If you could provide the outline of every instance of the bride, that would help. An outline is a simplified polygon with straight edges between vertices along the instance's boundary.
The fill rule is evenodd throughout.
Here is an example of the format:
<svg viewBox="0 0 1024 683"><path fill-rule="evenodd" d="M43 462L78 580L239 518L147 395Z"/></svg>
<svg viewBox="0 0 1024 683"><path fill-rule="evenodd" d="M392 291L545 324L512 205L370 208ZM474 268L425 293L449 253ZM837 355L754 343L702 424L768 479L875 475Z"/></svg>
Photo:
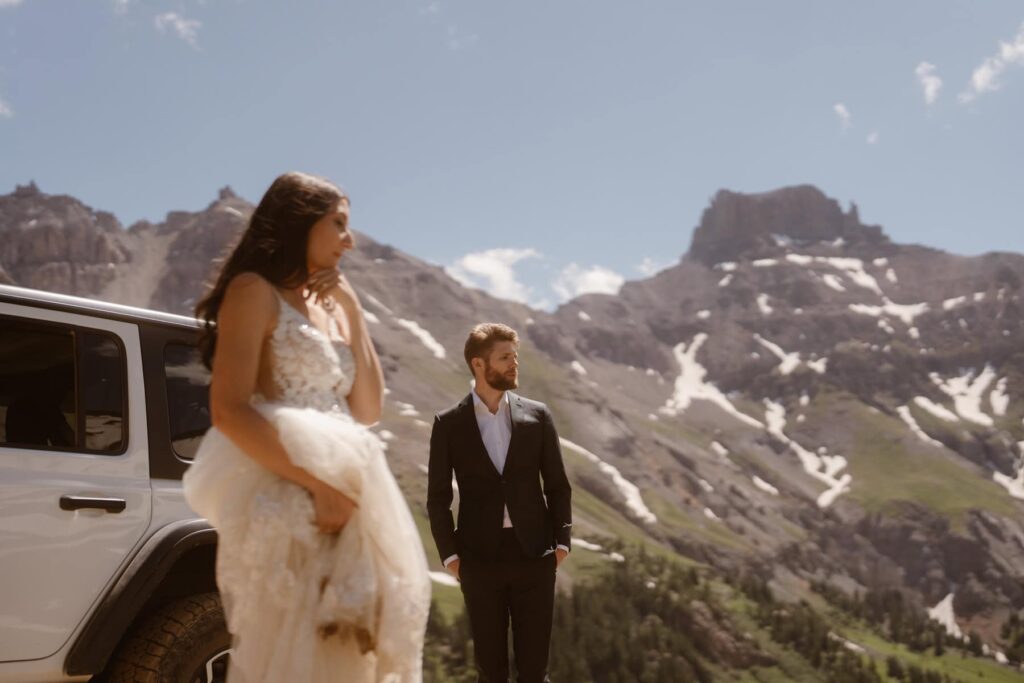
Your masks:
<svg viewBox="0 0 1024 683"><path fill-rule="evenodd" d="M229 679L233 683L420 682L423 638L430 598L430 584L422 544L411 514L387 464L379 438L366 428L382 416L383 376L357 294L336 266L344 253L355 246L349 227L349 200L337 187L320 177L289 172L277 178L265 194L211 290L196 306L197 317L205 321L204 360L212 369L210 400L213 424L183 480L187 502L218 529L217 580L233 640Z"/></svg>

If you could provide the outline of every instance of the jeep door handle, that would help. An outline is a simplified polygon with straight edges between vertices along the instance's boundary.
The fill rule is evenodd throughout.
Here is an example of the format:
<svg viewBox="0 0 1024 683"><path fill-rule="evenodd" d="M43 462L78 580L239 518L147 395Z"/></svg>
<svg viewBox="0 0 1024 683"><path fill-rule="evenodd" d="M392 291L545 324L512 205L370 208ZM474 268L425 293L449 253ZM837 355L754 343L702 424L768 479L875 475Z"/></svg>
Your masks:
<svg viewBox="0 0 1024 683"><path fill-rule="evenodd" d="M111 513L120 513L126 509L126 500L117 498L88 497L84 496L63 495L60 499L60 509L71 511L81 509L101 509Z"/></svg>

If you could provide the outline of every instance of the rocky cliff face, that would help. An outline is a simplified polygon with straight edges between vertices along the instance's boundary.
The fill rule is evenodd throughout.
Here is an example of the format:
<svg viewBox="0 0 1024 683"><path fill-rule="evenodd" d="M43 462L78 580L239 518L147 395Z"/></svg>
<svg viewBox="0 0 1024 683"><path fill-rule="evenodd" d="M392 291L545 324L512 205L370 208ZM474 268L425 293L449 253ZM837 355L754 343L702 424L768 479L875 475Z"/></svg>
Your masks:
<svg viewBox="0 0 1024 683"><path fill-rule="evenodd" d="M72 197L43 195L33 183L17 188L12 194L0 197L0 262L11 279L24 286L66 293L90 292L96 294L114 278L117 265L130 261L130 254L123 244L123 230L115 217L108 212L92 210Z"/></svg>
<svg viewBox="0 0 1024 683"><path fill-rule="evenodd" d="M695 231L689 253L690 258L708 265L745 256L753 257L783 245L806 246L827 242L840 242L851 247L868 244L876 249L889 241L879 226L861 225L856 205L844 213L836 201L827 197L814 186L804 185L758 194L744 194L720 190L703 214L700 224Z"/></svg>
<svg viewBox="0 0 1024 683"><path fill-rule="evenodd" d="M1008 606L1024 607L1021 588L1024 563L1024 428L1024 324L1020 296L1024 256L998 252L969 258L889 241L878 227L860 225L855 209L845 212L813 187L795 187L759 195L720 192L706 211L686 259L647 280L627 283L617 296L587 295L562 306L550 326L564 333L533 340L554 355L580 363L588 381L613 382L617 392L639 401L633 411L647 414L647 425L625 434L633 445L629 460L658 449L666 435L699 479L684 499L694 506L707 505L724 526L762 547L782 539L770 532L772 514L751 514L745 503L771 509L787 496L809 496L826 515L819 519L801 512L799 524L816 540L795 545L817 548L794 566L800 571L841 575L861 586L886 581L914 587L929 605L952 593L956 615L981 629ZM780 542L771 553L783 564L793 548ZM741 492L753 476L760 480L750 495ZM712 556L725 553L723 544L710 544ZM796 509L776 510L790 522ZM609 435L604 446L610 452L618 441ZM818 482L808 489L801 482L806 475ZM687 448L703 438L704 449ZM698 424L701 438L687 432ZM793 464L803 475L786 472Z"/></svg>
<svg viewBox="0 0 1024 683"><path fill-rule="evenodd" d="M505 320L521 331L523 392L548 402L555 414L578 501L574 532L587 541L645 539L722 568L769 567L778 591L798 598L809 580L827 578L847 589L898 585L932 606L950 594L960 627L977 629L995 649L1000 647L998 627L1012 609L1024 609L1024 317L1021 305L1024 255L998 253L966 258L919 246L897 244L813 187L803 186L754 195L721 191L704 214L686 259L648 279L627 283L618 295L584 295L548 314L464 288L436 267L363 235L342 264L361 294L391 387L384 424L392 463L417 515L423 515L424 472L431 413L460 399L469 386L460 350L468 327L480 320ZM242 230L253 206L226 188L201 212L172 212L164 222L122 228L112 216L28 186L0 199L0 273L19 284L188 313L216 267L216 260Z"/></svg>

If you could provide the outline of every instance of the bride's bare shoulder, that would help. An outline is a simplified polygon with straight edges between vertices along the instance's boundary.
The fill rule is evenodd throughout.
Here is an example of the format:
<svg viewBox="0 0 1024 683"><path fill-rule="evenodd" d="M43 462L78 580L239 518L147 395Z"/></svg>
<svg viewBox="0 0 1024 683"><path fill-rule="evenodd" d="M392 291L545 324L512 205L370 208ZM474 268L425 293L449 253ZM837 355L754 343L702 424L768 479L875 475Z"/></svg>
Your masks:
<svg viewBox="0 0 1024 683"><path fill-rule="evenodd" d="M232 278L226 288L222 308L238 310L246 314L261 313L265 315L273 315L277 309L276 295L273 285L257 272L242 272Z"/></svg>

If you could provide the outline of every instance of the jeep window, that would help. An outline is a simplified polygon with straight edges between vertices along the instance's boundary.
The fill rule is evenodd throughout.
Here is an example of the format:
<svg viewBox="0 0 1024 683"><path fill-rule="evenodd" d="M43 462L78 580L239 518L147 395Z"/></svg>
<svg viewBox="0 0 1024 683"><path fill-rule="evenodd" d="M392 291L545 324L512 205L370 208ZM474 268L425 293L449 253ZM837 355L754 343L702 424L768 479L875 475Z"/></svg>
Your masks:
<svg viewBox="0 0 1024 683"><path fill-rule="evenodd" d="M210 373L202 363L198 349L184 344L172 343L164 348L164 361L170 434L173 450L179 457L189 460L193 459L201 439L210 426L209 395Z"/></svg>
<svg viewBox="0 0 1024 683"><path fill-rule="evenodd" d="M126 447L125 422L124 359L120 344L110 334L63 325L39 322L3 316L0 320L0 446L66 451L84 451L98 453L122 453Z"/></svg>
<svg viewBox="0 0 1024 683"><path fill-rule="evenodd" d="M126 444L124 411L125 383L122 371L123 364L121 348L117 341L110 335L88 331L80 335L81 370L80 375L80 407L84 420L85 449L90 451L111 452L123 452Z"/></svg>

